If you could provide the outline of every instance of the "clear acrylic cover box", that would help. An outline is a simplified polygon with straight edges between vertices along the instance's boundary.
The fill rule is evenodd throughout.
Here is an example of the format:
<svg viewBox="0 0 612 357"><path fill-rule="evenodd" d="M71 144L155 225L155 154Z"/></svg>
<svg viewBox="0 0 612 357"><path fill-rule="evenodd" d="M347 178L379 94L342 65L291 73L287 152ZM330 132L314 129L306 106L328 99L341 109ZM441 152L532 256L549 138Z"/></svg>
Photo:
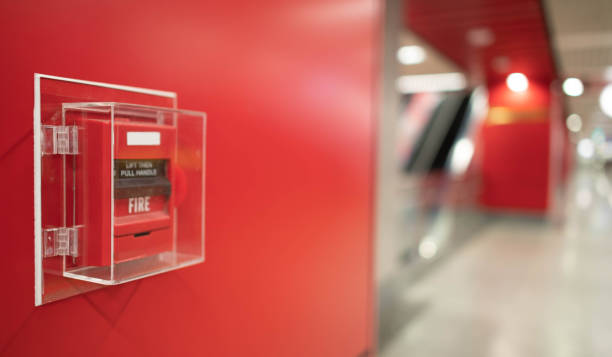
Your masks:
<svg viewBox="0 0 612 357"><path fill-rule="evenodd" d="M64 102L54 119L40 123L40 227L42 270L42 303L94 289L91 285L115 285L202 262L204 258L205 113L163 107L112 102ZM86 282L90 285L73 285L56 296L45 297L46 290L59 285L53 275Z"/></svg>

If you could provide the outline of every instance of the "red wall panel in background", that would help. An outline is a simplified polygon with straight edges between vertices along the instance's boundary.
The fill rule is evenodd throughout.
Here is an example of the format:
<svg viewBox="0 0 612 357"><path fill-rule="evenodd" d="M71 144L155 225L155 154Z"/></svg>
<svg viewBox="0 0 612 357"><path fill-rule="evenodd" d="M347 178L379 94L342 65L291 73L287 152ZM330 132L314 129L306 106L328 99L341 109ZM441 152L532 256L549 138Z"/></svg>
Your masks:
<svg viewBox="0 0 612 357"><path fill-rule="evenodd" d="M472 82L486 84L490 94L490 105L493 109L481 131L482 155L482 193L480 201L487 209L541 214L547 210L558 183L557 155L550 156L551 148L562 148L567 142L557 137L564 135L559 126L561 109L559 101L551 101L549 84L558 76L541 0L467 0L459 1L437 0L406 0L404 25L463 69ZM531 83L529 90L523 93L512 93L504 83L506 76L514 72L524 73ZM490 37L490 43L484 45L475 40L480 33Z"/></svg>
<svg viewBox="0 0 612 357"><path fill-rule="evenodd" d="M0 25L2 84L0 91L3 114L0 120L1 209L2 234L0 258L0 355L112 355L287 356L355 356L372 346L371 272L373 144L379 22L379 2L373 1L210 1L1 2ZM32 134L33 78L34 72L98 81L177 91L179 107L207 111L208 117L206 263L193 267L102 290L34 308Z"/></svg>
<svg viewBox="0 0 612 357"><path fill-rule="evenodd" d="M482 176L482 191L481 202L487 209L539 213L545 213L549 206L550 177L551 125L551 106L549 85L531 80L528 91L517 93L510 91L504 82L495 83L489 87L489 104L491 108L487 119L481 132L483 147Z"/></svg>

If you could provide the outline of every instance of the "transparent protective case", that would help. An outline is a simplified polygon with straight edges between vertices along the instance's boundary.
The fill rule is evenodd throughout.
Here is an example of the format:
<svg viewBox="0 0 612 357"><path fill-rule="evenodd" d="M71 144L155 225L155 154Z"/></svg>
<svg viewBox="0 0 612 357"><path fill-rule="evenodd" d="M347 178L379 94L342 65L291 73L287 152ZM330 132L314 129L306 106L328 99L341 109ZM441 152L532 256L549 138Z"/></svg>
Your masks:
<svg viewBox="0 0 612 357"><path fill-rule="evenodd" d="M40 274L37 278L36 305L94 289L98 286L119 284L198 263L204 261L205 113L150 105L113 102L67 102L55 103L56 111L51 120L41 119L38 129L40 133L38 192L36 234Z"/></svg>

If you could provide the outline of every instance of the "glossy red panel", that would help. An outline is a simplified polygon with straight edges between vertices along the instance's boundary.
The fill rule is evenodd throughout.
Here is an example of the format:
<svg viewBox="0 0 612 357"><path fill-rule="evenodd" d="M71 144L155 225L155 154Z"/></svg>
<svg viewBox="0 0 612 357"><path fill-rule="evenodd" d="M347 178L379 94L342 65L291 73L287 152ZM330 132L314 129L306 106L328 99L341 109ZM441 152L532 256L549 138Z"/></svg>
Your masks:
<svg viewBox="0 0 612 357"><path fill-rule="evenodd" d="M356 356L371 345L371 253L374 125L379 29L379 1L281 1L177 2L153 1L67 2L3 2L0 6L0 37L5 55L0 58L4 83L10 84L0 89L4 111L0 131L0 164L5 172L1 186L3 227L0 279L6 286L0 299L0 353L12 356L35 355L85 355L322 356ZM206 262L194 267L96 291L34 309L32 135L33 77L34 72L178 92L178 107L205 111L208 115L207 139Z"/></svg>

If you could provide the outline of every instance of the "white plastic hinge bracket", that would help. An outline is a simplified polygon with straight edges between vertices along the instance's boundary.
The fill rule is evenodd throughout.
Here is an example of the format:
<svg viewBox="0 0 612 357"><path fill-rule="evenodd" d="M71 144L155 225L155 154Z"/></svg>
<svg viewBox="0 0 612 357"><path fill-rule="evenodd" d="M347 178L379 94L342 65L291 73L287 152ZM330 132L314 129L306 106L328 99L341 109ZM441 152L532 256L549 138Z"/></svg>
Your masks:
<svg viewBox="0 0 612 357"><path fill-rule="evenodd" d="M78 126L62 126L46 125L42 127L41 137L42 143L41 142L42 153L48 155L52 154L69 155L78 154Z"/></svg>
<svg viewBox="0 0 612 357"><path fill-rule="evenodd" d="M43 229L43 254L44 258L58 256L67 256L78 257L78 244L80 227L59 227L57 228L53 228Z"/></svg>

